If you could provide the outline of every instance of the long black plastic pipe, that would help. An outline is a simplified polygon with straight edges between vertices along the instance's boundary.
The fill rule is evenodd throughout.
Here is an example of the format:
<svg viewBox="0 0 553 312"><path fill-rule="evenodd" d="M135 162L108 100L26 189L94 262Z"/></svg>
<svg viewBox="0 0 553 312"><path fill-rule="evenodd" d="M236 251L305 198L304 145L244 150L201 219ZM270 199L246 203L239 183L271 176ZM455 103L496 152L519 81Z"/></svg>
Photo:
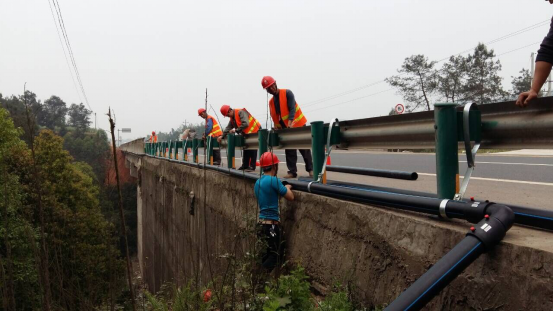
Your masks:
<svg viewBox="0 0 553 312"><path fill-rule="evenodd" d="M387 307L385 311L397 311L420 310L437 294L463 271L467 267L483 253L489 250L499 243L513 224L515 216L511 209L507 206L495 204L491 204L485 210L487 217L483 219L474 227L468 232L466 237L435 264Z"/></svg>
<svg viewBox="0 0 553 312"><path fill-rule="evenodd" d="M553 230L553 210L549 210L502 203L497 203L499 204L508 205L515 214L515 224L529 226L549 230ZM436 194L414 191L391 188L370 185L366 185L337 181L327 181L328 185L343 187L347 187L356 188L360 190L373 190L392 193L423 197L436 198ZM486 200L475 199L474 202L483 202Z"/></svg>
<svg viewBox="0 0 553 312"><path fill-rule="evenodd" d="M337 182L341 185L325 184L315 183L299 180L286 180L294 189L347 200L393 207L400 209L435 215L440 215L440 205L444 199L438 199L434 194L365 185L360 185L343 182ZM515 214L515 223L549 230L553 230L553 211L509 205ZM473 223L479 221L484 215L482 208L488 204L484 201L465 202L449 200L445 205L445 213L448 218L454 218L463 219ZM259 173L249 173L238 170L215 166L205 165L206 168L239 177L254 180L259 179ZM150 156L156 158L166 160L200 168L204 168L204 164L186 162L177 160L170 160L165 158Z"/></svg>
<svg viewBox="0 0 553 312"><path fill-rule="evenodd" d="M330 165L326 166L326 171L346 173L361 175L381 177L387 178L407 180L417 180L418 176L417 172L410 172L390 170L385 170L369 168L364 168L345 166L337 166Z"/></svg>

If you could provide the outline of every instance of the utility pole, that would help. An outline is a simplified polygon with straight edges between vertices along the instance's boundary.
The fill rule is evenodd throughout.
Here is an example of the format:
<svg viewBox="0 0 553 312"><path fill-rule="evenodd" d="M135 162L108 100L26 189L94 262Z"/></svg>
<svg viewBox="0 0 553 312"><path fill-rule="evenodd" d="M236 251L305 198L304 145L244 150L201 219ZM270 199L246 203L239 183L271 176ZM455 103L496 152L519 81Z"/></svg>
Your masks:
<svg viewBox="0 0 553 312"><path fill-rule="evenodd" d="M530 61L531 61L530 68L530 75L532 78L533 80L534 74L534 68L535 64L534 59L534 54L536 53L532 52L531 54Z"/></svg>

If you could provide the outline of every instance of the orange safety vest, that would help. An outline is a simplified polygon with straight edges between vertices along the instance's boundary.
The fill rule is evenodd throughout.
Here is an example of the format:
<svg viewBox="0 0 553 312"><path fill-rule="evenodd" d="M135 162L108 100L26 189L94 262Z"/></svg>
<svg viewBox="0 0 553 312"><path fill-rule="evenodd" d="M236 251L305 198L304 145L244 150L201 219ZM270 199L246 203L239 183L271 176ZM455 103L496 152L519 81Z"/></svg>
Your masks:
<svg viewBox="0 0 553 312"><path fill-rule="evenodd" d="M287 127L289 122L289 113L286 94L286 89L279 89L279 100L280 112L282 120ZM301 127L303 126L308 122L301 110L297 102L295 104L294 127ZM277 115L274 102L274 95L270 102L270 113L274 123L275 127L278 129L282 128L280 121L280 116Z"/></svg>
<svg viewBox="0 0 553 312"><path fill-rule="evenodd" d="M157 143L157 135L153 136L150 136L149 142L152 143Z"/></svg>
<svg viewBox="0 0 553 312"><path fill-rule="evenodd" d="M208 114L207 119L211 119L212 123L212 131L207 135L215 138L221 136L223 133L216 119L209 115Z"/></svg>
<svg viewBox="0 0 553 312"><path fill-rule="evenodd" d="M260 124L245 108L243 109L234 109L235 117L235 122L237 126L237 127L241 127L242 123L239 114L240 111L243 110L247 112L249 116L249 123L248 127L243 130L243 133L246 134L257 133L260 128Z"/></svg>

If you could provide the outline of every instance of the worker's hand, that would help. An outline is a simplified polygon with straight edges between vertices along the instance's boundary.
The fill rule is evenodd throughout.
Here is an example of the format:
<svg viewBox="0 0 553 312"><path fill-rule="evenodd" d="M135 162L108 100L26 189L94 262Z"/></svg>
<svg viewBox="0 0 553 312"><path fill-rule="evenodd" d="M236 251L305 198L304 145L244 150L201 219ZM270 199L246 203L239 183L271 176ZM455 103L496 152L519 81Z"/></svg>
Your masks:
<svg viewBox="0 0 553 312"><path fill-rule="evenodd" d="M233 134L236 133L236 130L234 129L232 129L228 132Z"/></svg>
<svg viewBox="0 0 553 312"><path fill-rule="evenodd" d="M220 135L217 139L217 141L219 144L220 142L221 144L222 138Z"/></svg>
<svg viewBox="0 0 553 312"><path fill-rule="evenodd" d="M518 98L516 102L516 105L522 107L526 107L529 103L529 102L538 97L538 95L535 91L531 89L531 90L521 93Z"/></svg>
<svg viewBox="0 0 553 312"><path fill-rule="evenodd" d="M203 133L202 140L205 140L206 139L206 135L204 134Z"/></svg>
<svg viewBox="0 0 553 312"><path fill-rule="evenodd" d="M292 190L292 185L288 184L285 185L285 186L288 190Z"/></svg>
<svg viewBox="0 0 553 312"><path fill-rule="evenodd" d="M289 128L294 128L296 123L293 121L289 124Z"/></svg>

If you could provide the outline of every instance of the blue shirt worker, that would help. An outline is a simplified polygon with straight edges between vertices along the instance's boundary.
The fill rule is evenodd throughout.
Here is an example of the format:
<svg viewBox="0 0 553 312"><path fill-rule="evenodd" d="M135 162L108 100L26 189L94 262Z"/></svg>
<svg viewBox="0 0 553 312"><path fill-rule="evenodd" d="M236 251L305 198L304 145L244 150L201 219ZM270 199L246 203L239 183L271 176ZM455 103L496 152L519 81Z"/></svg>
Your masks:
<svg viewBox="0 0 553 312"><path fill-rule="evenodd" d="M279 205L279 197L281 196L290 201L294 201L294 196L291 190L291 185L284 185L281 180L277 177L279 160L277 156L270 152L265 152L260 158L259 162L264 174L255 182L254 191L259 207L259 220L258 239L266 244L266 248L262 254L261 262L263 268L269 272L273 270L281 261L282 250L281 245L281 229Z"/></svg>

